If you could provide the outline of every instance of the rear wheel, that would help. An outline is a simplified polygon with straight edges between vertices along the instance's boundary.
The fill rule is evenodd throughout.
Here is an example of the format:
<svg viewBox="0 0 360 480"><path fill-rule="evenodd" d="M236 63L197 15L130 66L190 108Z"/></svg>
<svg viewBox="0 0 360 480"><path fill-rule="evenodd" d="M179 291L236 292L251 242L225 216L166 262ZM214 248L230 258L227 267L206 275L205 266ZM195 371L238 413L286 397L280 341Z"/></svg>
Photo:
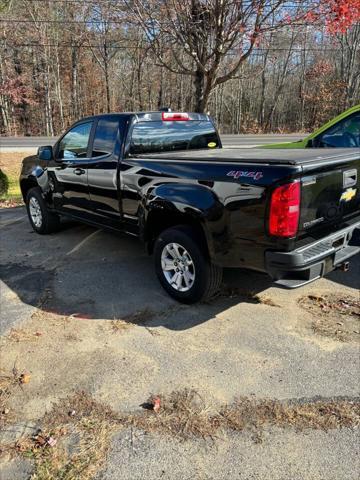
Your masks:
<svg viewBox="0 0 360 480"><path fill-rule="evenodd" d="M190 304L202 300L210 299L220 287L222 276L222 269L212 264L203 252L194 230L186 226L178 226L180 227L170 228L161 233L157 239L154 247L155 265L156 272L160 282L163 287L172 297L181 302Z"/></svg>
<svg viewBox="0 0 360 480"><path fill-rule="evenodd" d="M50 211L49 210L42 196L41 189L38 187L34 187L29 190L26 197L26 205L29 218L32 227L37 233L42 234L47 234L55 231L59 228L60 224L60 219L58 215Z"/></svg>

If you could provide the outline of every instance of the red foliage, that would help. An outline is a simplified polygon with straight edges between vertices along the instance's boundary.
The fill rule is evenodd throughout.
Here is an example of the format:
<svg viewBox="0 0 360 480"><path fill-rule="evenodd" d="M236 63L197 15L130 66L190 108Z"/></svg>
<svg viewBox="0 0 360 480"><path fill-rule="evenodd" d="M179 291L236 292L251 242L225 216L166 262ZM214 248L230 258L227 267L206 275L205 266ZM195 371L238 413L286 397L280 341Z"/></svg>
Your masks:
<svg viewBox="0 0 360 480"><path fill-rule="evenodd" d="M327 0L321 3L321 12L325 17L327 29L330 33L343 33L354 24L360 21L360 0Z"/></svg>
<svg viewBox="0 0 360 480"><path fill-rule="evenodd" d="M312 79L318 79L322 76L327 76L334 72L334 66L329 63L328 61L324 60L319 60L316 64L309 68L306 73L307 78Z"/></svg>
<svg viewBox="0 0 360 480"><path fill-rule="evenodd" d="M291 25L298 22L303 22L309 24L317 24L321 26L325 23L327 31L332 34L339 33L345 33L351 26L360 21L360 0L315 0L309 2L301 13L297 13L294 17L285 11L283 22L285 24Z"/></svg>
<svg viewBox="0 0 360 480"><path fill-rule="evenodd" d="M24 84L27 80L22 76L18 76L15 78L8 78L4 80L0 86L0 94L4 95L10 99L12 103L16 105L27 104L31 105L36 103L32 97L33 93L32 89Z"/></svg>

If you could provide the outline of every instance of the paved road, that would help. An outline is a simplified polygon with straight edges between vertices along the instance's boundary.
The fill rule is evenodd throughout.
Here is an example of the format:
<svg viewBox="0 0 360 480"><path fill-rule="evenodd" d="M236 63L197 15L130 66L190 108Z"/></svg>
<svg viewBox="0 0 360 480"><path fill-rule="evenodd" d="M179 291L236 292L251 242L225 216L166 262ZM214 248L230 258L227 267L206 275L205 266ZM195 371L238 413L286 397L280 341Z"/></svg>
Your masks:
<svg viewBox="0 0 360 480"><path fill-rule="evenodd" d="M224 146L254 146L269 143L277 143L289 141L296 141L304 137L306 134L266 134L256 135L249 134L245 135L222 135ZM15 148L23 149L24 148L36 148L41 145L47 145L55 143L57 137L47 137L44 136L40 137L0 137L0 149L10 149L15 150Z"/></svg>

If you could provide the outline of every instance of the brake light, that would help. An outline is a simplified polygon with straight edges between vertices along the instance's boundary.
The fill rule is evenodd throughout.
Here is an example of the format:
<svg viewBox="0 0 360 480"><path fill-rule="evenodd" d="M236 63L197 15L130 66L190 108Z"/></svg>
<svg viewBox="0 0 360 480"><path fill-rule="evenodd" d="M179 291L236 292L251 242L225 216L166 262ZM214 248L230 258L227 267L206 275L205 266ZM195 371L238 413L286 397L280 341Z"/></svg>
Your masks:
<svg viewBox="0 0 360 480"><path fill-rule="evenodd" d="M271 198L269 224L269 231L270 235L282 237L292 237L296 235L298 228L300 209L300 182L294 182L296 183L287 184L276 188L273 192Z"/></svg>
<svg viewBox="0 0 360 480"><path fill-rule="evenodd" d="M188 113L176 112L162 112L162 120L165 121L185 121L189 120L189 116Z"/></svg>

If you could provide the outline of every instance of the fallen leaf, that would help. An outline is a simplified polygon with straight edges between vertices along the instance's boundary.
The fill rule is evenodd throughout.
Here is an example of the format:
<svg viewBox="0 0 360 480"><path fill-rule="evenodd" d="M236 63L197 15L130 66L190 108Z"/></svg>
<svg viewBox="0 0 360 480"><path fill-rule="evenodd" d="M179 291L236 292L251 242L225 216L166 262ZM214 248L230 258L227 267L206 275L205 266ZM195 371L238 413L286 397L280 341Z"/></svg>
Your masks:
<svg viewBox="0 0 360 480"><path fill-rule="evenodd" d="M161 406L161 402L159 397L156 397L153 401L153 409L156 413L157 412L160 410Z"/></svg>
<svg viewBox="0 0 360 480"><path fill-rule="evenodd" d="M26 384L30 382L31 375L27 373L22 373L20 376L20 383L22 384Z"/></svg>
<svg viewBox="0 0 360 480"><path fill-rule="evenodd" d="M46 438L41 435L36 435L34 438L35 443L39 446L43 446L45 445L47 441Z"/></svg>
<svg viewBox="0 0 360 480"><path fill-rule="evenodd" d="M47 443L50 447L54 447L56 445L57 441L56 439L50 436L49 438L48 436Z"/></svg>

